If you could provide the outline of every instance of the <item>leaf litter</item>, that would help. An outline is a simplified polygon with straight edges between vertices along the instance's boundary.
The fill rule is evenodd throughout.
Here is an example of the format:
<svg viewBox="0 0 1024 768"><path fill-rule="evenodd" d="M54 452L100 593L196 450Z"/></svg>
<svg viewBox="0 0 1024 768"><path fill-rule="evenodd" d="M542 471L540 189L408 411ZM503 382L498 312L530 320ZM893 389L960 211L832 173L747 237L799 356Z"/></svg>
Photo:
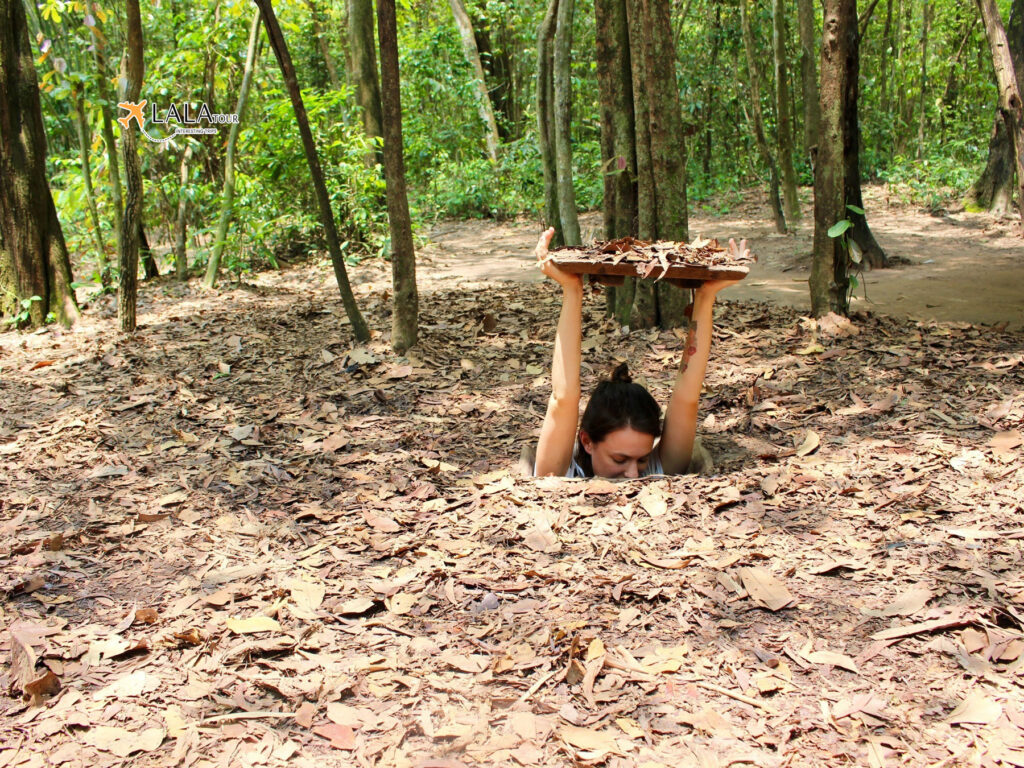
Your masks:
<svg viewBox="0 0 1024 768"><path fill-rule="evenodd" d="M920 323L863 315L853 318L858 332L824 333L785 308L721 301L699 430L715 461L709 475L621 482L523 478L515 470L521 447L535 442L546 401L557 297L550 286L423 284L421 342L406 358L390 353L384 335L354 347L331 287L307 267L209 296L179 286L142 289L143 325L133 338L118 337L100 305L73 335L54 330L0 347L0 450L6 466L0 512L0 655L6 659L0 705L0 766L134 763L157 766L358 764L395 766L550 765L1020 765L1023 761L1024 580L1021 576L1024 389L1021 335L967 324ZM681 349L676 333L621 330L603 318L599 295L586 304L584 388L625 358L664 403ZM368 267L359 298L376 327L386 328L390 300L384 270Z"/></svg>

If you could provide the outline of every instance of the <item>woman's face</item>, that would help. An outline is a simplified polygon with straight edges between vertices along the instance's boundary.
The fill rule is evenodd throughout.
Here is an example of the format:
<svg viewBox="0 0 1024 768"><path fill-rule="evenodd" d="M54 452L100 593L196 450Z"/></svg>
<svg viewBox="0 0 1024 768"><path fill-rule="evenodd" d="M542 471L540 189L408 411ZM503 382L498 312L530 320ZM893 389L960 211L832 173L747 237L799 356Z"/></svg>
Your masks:
<svg viewBox="0 0 1024 768"><path fill-rule="evenodd" d="M628 426L609 433L602 441L594 443L586 432L582 431L580 436L582 445L590 456L595 476L613 478L636 478L645 470L654 446L655 439L653 435L638 431Z"/></svg>

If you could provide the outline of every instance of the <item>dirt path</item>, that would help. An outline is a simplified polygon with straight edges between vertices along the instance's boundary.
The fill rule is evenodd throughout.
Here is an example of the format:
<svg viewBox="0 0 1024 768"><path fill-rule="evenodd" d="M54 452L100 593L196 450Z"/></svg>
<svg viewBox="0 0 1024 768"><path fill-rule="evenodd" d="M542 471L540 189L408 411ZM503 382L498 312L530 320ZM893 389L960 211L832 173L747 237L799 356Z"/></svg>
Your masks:
<svg viewBox="0 0 1024 768"><path fill-rule="evenodd" d="M960 321L981 324L1009 323L1016 330L1024 326L1024 243L1013 234L1014 225L987 216L958 213L935 215L888 200L882 187L865 191L874 235L889 254L908 262L890 269L865 273L867 300L859 289L852 308L923 320ZM807 202L795 235L775 235L767 209L753 193L721 215L705 209L691 212L690 230L693 235L747 237L760 259L745 282L729 291L729 298L763 300L809 310L807 280L813 232L812 211ZM440 223L429 232L430 243L419 252L432 275L478 281L535 282L540 276L531 268L532 250L539 225L532 221L505 222L471 221ZM588 213L582 219L584 242L599 235L601 222L599 213Z"/></svg>

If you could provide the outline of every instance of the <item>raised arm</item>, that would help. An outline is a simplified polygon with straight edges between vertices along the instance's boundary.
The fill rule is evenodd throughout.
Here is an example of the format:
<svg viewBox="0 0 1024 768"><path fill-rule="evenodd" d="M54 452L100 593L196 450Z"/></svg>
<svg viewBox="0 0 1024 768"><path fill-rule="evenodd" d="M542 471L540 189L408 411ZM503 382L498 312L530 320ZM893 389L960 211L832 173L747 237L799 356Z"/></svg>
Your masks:
<svg viewBox="0 0 1024 768"><path fill-rule="evenodd" d="M545 262L549 243L555 231L552 227L541 235L536 252L542 272L558 282L562 288L562 304L556 333L551 375L552 388L537 447L535 474L539 476L551 475L562 476L568 471L572 458L579 415L583 287L581 276L564 272L550 262Z"/></svg>
<svg viewBox="0 0 1024 768"><path fill-rule="evenodd" d="M667 407L661 440L658 451L665 474L680 474L686 471L691 460L696 432L699 401L712 341L713 306L717 292L737 281L708 281L696 289L685 347L671 396ZM745 240L737 247L734 241L730 239L729 250L734 255L739 255L747 250Z"/></svg>

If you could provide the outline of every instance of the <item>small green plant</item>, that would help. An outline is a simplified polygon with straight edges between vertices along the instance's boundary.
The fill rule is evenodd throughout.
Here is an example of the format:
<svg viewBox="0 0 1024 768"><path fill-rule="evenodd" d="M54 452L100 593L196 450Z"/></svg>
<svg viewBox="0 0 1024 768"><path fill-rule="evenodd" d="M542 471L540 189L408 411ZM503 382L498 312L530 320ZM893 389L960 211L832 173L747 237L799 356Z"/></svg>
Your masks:
<svg viewBox="0 0 1024 768"><path fill-rule="evenodd" d="M845 267L845 272L848 278L848 286L847 295L843 297L843 303L846 308L860 283L859 278L863 270L863 252L857 243L846 235L848 230L854 226L852 221L848 218L844 218L830 227L827 233L830 238L839 238L840 245L847 255L847 263ZM846 208L855 214L864 216L865 212L863 208L847 203ZM853 271L851 274L851 265L853 265Z"/></svg>
<svg viewBox="0 0 1024 768"><path fill-rule="evenodd" d="M7 325L19 327L25 324L30 320L31 314L31 309L33 302L42 302L41 296L35 295L32 297L20 300L19 304L21 308L20 312L4 321ZM50 317L53 313L47 315L47 322L51 322Z"/></svg>

